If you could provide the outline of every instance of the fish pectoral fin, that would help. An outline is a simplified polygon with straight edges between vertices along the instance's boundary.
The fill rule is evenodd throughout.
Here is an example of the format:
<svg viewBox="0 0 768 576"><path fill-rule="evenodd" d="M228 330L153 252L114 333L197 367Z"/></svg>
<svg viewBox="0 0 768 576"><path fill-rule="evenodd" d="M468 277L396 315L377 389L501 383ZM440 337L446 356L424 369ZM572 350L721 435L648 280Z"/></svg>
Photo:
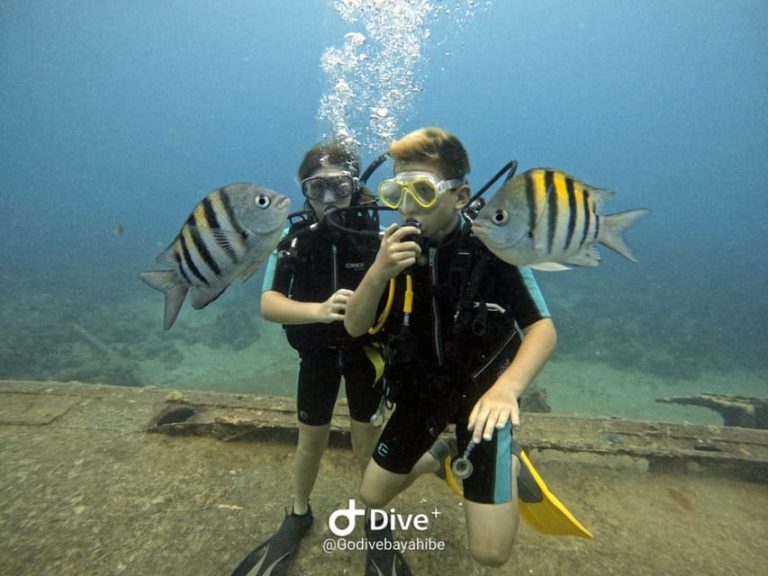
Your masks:
<svg viewBox="0 0 768 576"><path fill-rule="evenodd" d="M195 309L202 309L216 299L226 290L226 285L224 288L216 289L193 287L190 291L190 304Z"/></svg>
<svg viewBox="0 0 768 576"><path fill-rule="evenodd" d="M526 265L529 268L534 269L540 271L551 272L566 271L571 269L571 268L560 263L554 262L545 262L541 263L538 263Z"/></svg>
<svg viewBox="0 0 768 576"><path fill-rule="evenodd" d="M141 280L151 287L164 293L165 298L164 317L164 329L167 330L173 325L177 317L186 295L187 291L187 287L179 282L177 275L172 270L154 270L142 272L139 276Z"/></svg>
<svg viewBox="0 0 768 576"><path fill-rule="evenodd" d="M578 253L565 259L564 262L575 266L592 267L597 267L601 261L601 257L598 251L592 245L582 250Z"/></svg>
<svg viewBox="0 0 768 576"><path fill-rule="evenodd" d="M212 234L218 243L223 246L236 246L244 241L246 237L246 233L240 233L236 231L227 229L218 228L214 229L210 229Z"/></svg>

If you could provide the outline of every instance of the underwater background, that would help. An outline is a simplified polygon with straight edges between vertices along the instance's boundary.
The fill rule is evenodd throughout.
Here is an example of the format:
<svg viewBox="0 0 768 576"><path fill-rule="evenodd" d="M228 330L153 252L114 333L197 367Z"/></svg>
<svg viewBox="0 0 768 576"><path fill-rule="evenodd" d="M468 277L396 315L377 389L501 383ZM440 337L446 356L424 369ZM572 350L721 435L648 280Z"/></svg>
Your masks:
<svg viewBox="0 0 768 576"><path fill-rule="evenodd" d="M185 305L174 328L162 330L163 297L137 279L176 233L191 209L210 190L235 181L252 181L291 195L296 210L302 203L294 175L304 151L321 138L341 131L359 143L365 164L385 150L388 140L424 125L443 126L463 139L472 160L471 183L476 190L513 157L523 170L544 165L564 170L591 184L617 191L604 214L643 206L653 211L626 234L639 263L634 264L605 249L599 268L536 274L560 332L557 354L537 380L554 412L719 424L720 417L706 409L656 403L656 398L711 393L765 397L768 390L768 223L765 169L768 161L768 4L763 1L508 1L472 2L287 0L0 1L0 379L80 381L294 396L298 360L277 326L259 317L261 274L232 288L202 312ZM373 186L392 171L387 163L370 178Z"/></svg>

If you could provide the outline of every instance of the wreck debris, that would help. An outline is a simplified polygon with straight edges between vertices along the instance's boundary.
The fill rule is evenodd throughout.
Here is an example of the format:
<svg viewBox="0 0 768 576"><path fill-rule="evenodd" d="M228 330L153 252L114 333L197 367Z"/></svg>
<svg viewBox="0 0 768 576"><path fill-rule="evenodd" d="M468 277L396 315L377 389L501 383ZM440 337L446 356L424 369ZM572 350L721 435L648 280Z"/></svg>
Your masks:
<svg viewBox="0 0 768 576"><path fill-rule="evenodd" d="M719 413L722 417L725 425L747 428L768 429L768 399L738 396L733 396L711 393L704 393L696 396L686 397L675 397L657 398L656 402L706 407Z"/></svg>

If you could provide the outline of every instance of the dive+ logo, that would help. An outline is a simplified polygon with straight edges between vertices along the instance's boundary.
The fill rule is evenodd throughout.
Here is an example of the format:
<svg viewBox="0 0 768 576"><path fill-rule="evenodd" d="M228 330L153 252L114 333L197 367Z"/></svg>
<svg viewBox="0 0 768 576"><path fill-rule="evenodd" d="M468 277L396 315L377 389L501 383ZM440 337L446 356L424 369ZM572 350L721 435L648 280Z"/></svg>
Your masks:
<svg viewBox="0 0 768 576"><path fill-rule="evenodd" d="M369 514L370 526L372 530L380 530L388 527L393 530L406 530L410 528L419 531L426 531L429 526L429 519L427 514L397 514L393 508L389 512L379 509L372 508L368 510ZM329 529L336 537L346 537L354 531L357 517L366 517L366 508L358 508L354 499L349 499L347 508L342 508L331 513L328 522ZM433 514L436 518L440 513L436 508ZM347 522L339 522L343 517Z"/></svg>

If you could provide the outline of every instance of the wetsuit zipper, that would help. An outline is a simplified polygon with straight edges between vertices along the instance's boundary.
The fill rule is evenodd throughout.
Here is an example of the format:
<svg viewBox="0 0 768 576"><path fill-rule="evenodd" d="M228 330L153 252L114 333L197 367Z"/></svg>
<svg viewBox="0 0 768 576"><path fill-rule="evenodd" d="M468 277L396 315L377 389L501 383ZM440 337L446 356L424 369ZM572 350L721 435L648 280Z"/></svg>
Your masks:
<svg viewBox="0 0 768 576"><path fill-rule="evenodd" d="M516 327L505 339L502 343L484 363L473 372L471 376L473 380L475 380L494 363L513 341L516 338L520 337L522 341L521 333Z"/></svg>
<svg viewBox="0 0 768 576"><path fill-rule="evenodd" d="M433 345L437 361L439 366L444 366L444 354L442 346L441 328L439 304L437 298L438 277L437 254L437 248L432 245L429 249L429 255L428 259L431 279L431 303L433 323Z"/></svg>
<svg viewBox="0 0 768 576"><path fill-rule="evenodd" d="M338 290L338 285L339 281L338 276L338 252L337 245L333 242L331 243L332 267L332 294ZM342 347L337 348L337 364L340 372L343 368Z"/></svg>
<svg viewBox="0 0 768 576"><path fill-rule="evenodd" d="M332 293L335 293L338 289L338 274L337 247L335 243L331 243L332 261Z"/></svg>

